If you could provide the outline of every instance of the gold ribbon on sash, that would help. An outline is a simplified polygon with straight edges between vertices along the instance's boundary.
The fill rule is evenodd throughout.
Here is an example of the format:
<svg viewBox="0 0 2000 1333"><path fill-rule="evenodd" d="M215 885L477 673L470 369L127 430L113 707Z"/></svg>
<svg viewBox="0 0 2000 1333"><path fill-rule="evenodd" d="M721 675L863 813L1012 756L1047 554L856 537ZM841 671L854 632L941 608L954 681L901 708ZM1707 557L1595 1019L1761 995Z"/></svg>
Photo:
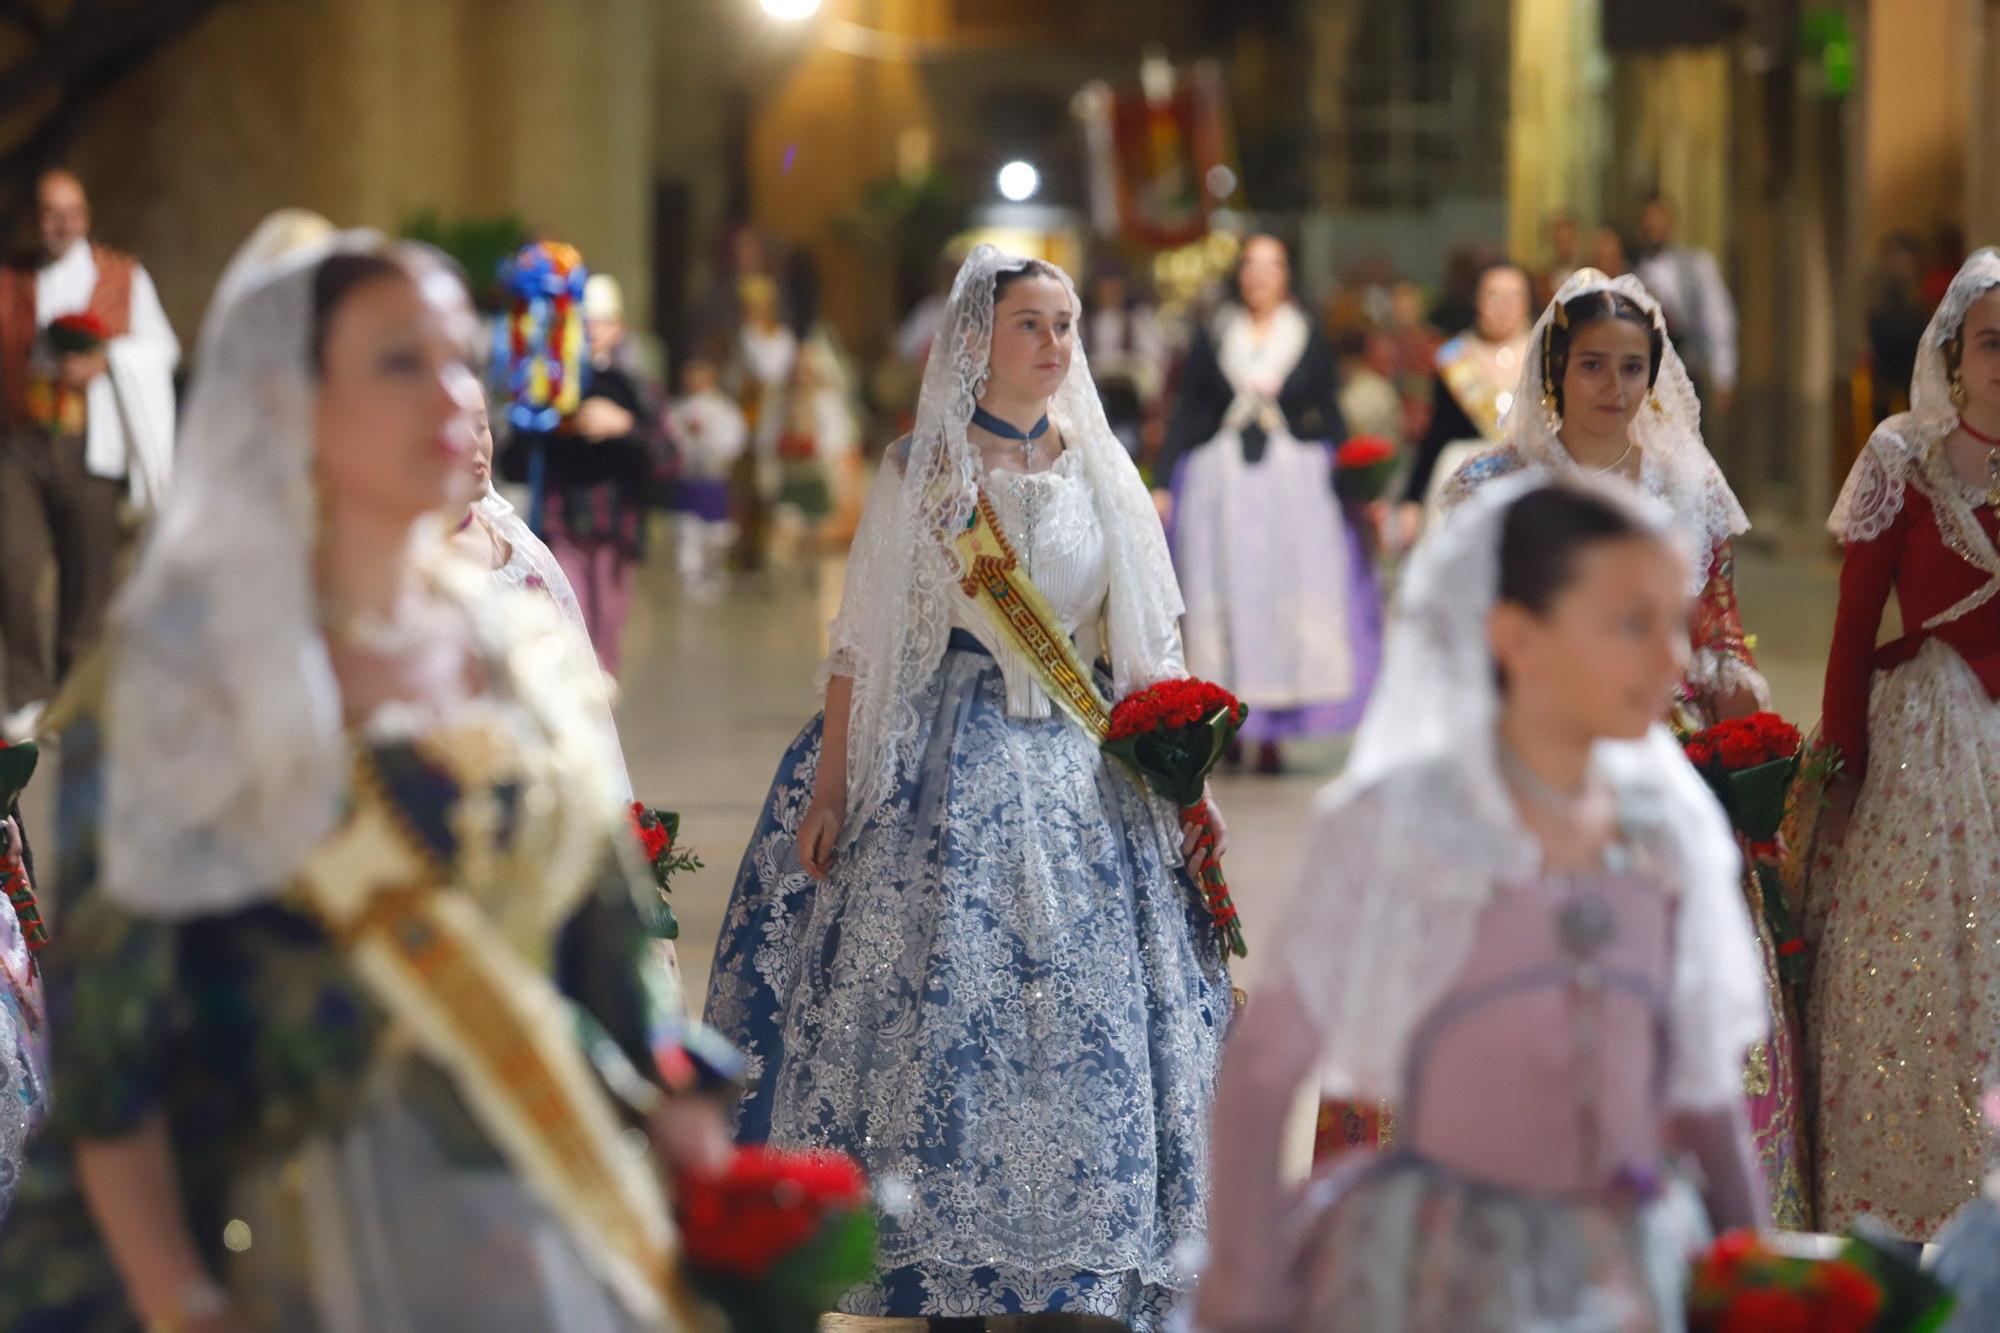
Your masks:
<svg viewBox="0 0 2000 1333"><path fill-rule="evenodd" d="M446 1070L480 1125L545 1206L566 1225L581 1256L641 1323L672 1328L699 1326L679 1276L675 1239L663 1193L650 1165L622 1150L620 1123L576 1042L576 1023L568 1002L509 942L398 816L365 752L356 759L354 814L309 858L295 889L339 944L360 981L422 1055Z"/></svg>
<svg viewBox="0 0 2000 1333"><path fill-rule="evenodd" d="M1486 440L1498 440L1501 413L1499 399L1504 388L1494 385L1468 341L1453 340L1460 345L1456 353L1439 361L1439 373L1450 393L1472 423Z"/></svg>
<svg viewBox="0 0 2000 1333"><path fill-rule="evenodd" d="M979 607L993 626L1022 654L1037 682L1057 705L1101 744L1110 732L1110 706L1097 689L1090 667L1083 662L1061 619L1019 562L982 488L966 526L953 543L962 569L961 591Z"/></svg>

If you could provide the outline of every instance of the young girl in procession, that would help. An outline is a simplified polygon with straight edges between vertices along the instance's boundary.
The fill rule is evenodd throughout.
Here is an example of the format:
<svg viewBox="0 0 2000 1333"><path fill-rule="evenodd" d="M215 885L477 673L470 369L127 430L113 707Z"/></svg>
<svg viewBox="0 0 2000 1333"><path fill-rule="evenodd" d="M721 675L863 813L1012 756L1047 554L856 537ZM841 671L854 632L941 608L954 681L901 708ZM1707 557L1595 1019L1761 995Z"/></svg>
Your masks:
<svg viewBox="0 0 2000 1333"><path fill-rule="evenodd" d="M1521 478L1494 484L1427 536L1405 574L1382 679L1345 774L1321 800L1304 877L1252 997L1231 1035L1215 1116L1212 1251L1194 1309L1202 1330L1680 1330L1686 1258L1713 1225L1758 1225L1765 1208L1740 1096L1743 1053L1764 1031L1763 979L1736 878L1741 863L1716 803L1659 720L1687 664L1687 566L1672 519L1656 504L1615 483ZM1357 1151L1298 1193L1280 1184L1283 1128L1294 1093L1316 1072L1334 1097L1393 1100L1402 1116L1392 1152ZM1709 1219L1673 1164L1684 1153L1699 1166Z"/></svg>
<svg viewBox="0 0 2000 1333"><path fill-rule="evenodd" d="M682 371L682 395L668 410L667 425L680 462L675 482L677 565L684 589L696 600L713 601L724 589L727 551L738 535L731 508L730 475L749 447L750 426L740 406L719 387L719 377L713 361L700 356L689 359Z"/></svg>
<svg viewBox="0 0 2000 1333"><path fill-rule="evenodd" d="M1748 648L1734 585L1734 538L1749 529L1747 517L1703 442L1694 387L1667 336L1662 308L1638 280L1583 268L1565 282L1531 333L1502 444L1471 459L1443 488L1447 509L1498 478L1531 469L1552 476L1608 476L1630 481L1665 504L1693 555L1690 571L1692 655L1671 709L1678 724L1691 730L1768 707L1769 689ZM1743 889L1758 936L1767 982L1770 1041L1753 1047L1743 1074L1774 1225L1790 1230L1812 1226L1796 1002L1778 967L1780 941L1769 926L1757 877L1746 874Z"/></svg>
<svg viewBox="0 0 2000 1333"><path fill-rule="evenodd" d="M750 1055L753 1083L739 1111L739 1138L853 1153L899 1204L882 1219L878 1280L847 1297L851 1314L969 1316L1056 1312L1105 1316L1155 1330L1188 1281L1175 1254L1200 1235L1209 1179L1205 1127L1231 994L1216 927L1178 867L1200 868L1197 830L1108 760L1057 674L1109 659L1109 699L1184 674L1176 619L1182 609L1158 519L1131 459L1108 428L1076 335L1078 299L1061 270L979 246L959 273L926 369L915 433L891 449L854 545L828 663L825 711L789 749L742 863L715 961L707 1015ZM1012 551L1012 575L1037 586L1060 623L1038 645L1010 628L984 585L968 581L958 548L983 539Z"/></svg>
<svg viewBox="0 0 2000 1333"><path fill-rule="evenodd" d="M12 1330L351 1331L476 1328L501 1333L624 1333L699 1324L676 1272L665 1168L726 1161L727 1131L713 1098L737 1063L686 1023L655 949L656 897L609 783L611 741L586 703L598 666L534 599L504 595L443 548L441 518L472 500L473 312L461 284L433 252L345 233L236 264L210 307L175 485L120 601L102 655L50 712L64 757L58 796L63 925L42 956L53 1028L52 1120L30 1151L0 1254L0 1326Z"/></svg>
<svg viewBox="0 0 2000 1333"><path fill-rule="evenodd" d="M1864 1213L1909 1239L1926 1241L2000 1163L2000 1153L1979 1111L1982 1091L2000 1088L2000 967L1993 950L2000 921L2000 535L2000 252L1986 248L1965 262L1922 338L1909 410L1879 425L1847 481L1828 525L1846 546L1836 625L1827 667L1822 727L1845 761L1825 816L1806 897L1807 935L1814 952L1809 1015L1818 1085L1818 1187L1823 1229L1840 1230ZM1881 616L1893 590L1903 636L1878 648Z"/></svg>

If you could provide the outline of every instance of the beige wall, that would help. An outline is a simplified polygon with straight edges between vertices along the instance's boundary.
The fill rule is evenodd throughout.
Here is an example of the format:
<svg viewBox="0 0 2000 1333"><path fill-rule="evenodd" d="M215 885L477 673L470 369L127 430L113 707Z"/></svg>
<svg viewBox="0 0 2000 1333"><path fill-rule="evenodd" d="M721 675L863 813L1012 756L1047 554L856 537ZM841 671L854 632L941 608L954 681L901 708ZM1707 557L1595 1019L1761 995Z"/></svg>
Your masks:
<svg viewBox="0 0 2000 1333"><path fill-rule="evenodd" d="M2000 244L2000 0L1965 0L1973 39L1969 44L1972 81L1969 103L1972 109L1967 146L1967 236L1974 245Z"/></svg>
<svg viewBox="0 0 2000 1333"><path fill-rule="evenodd" d="M1515 0L1507 177L1509 253L1538 263L1546 251L1544 232L1547 219L1558 210L1574 211L1587 225L1603 216L1604 142L1610 112L1605 103L1598 0Z"/></svg>
<svg viewBox="0 0 2000 1333"><path fill-rule="evenodd" d="M1940 220L1962 221L1966 204L1966 165L1971 127L1972 58L1979 45L1968 38L1977 0L1872 0L1864 52L1866 89L1862 154L1868 201L1864 228L1871 243L1890 229L1907 228L1925 237Z"/></svg>
<svg viewBox="0 0 2000 1333"><path fill-rule="evenodd" d="M855 213L869 183L896 173L906 130L928 134L937 118L916 63L858 57L816 43L762 93L748 142L750 203L760 228L813 251L820 267L825 315L845 331L881 331L901 314L890 307L893 295L886 273L874 271L830 230L828 222Z"/></svg>
<svg viewBox="0 0 2000 1333"><path fill-rule="evenodd" d="M234 246L265 213L284 204L315 208L343 224L393 228L419 209L434 209L451 218L516 213L529 223L578 244L593 267L621 275L641 320L650 286L650 223L656 0L360 0L307 4L293 0L243 0L221 8L193 34L143 67L96 111L73 157L96 201L99 236L136 252L157 279L170 316L186 338L194 332L214 279Z"/></svg>
<svg viewBox="0 0 2000 1333"><path fill-rule="evenodd" d="M1717 46L1626 56L1617 61L1615 137L1610 153L1608 210L1625 227L1635 227L1644 198L1658 190L1677 204L1682 240L1714 251L1728 264L1732 249L1731 192L1735 122L1731 78L1734 53L1729 47Z"/></svg>

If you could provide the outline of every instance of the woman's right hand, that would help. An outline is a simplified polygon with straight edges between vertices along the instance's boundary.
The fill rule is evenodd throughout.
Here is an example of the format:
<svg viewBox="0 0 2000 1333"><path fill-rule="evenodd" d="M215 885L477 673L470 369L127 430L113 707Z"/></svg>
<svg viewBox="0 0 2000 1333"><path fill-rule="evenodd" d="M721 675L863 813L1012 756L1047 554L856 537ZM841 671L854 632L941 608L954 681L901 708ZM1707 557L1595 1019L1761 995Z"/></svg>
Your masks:
<svg viewBox="0 0 2000 1333"><path fill-rule="evenodd" d="M799 829L798 848L802 866L815 880L825 880L831 872L835 848L845 823L846 803L844 794L816 791Z"/></svg>

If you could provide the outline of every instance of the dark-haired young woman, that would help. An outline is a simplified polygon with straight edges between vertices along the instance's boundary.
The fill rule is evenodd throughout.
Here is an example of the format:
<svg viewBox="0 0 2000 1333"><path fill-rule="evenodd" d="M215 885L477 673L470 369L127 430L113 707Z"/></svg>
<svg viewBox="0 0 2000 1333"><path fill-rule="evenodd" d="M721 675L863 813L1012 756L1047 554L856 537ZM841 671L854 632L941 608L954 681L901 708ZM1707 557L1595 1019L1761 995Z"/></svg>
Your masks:
<svg viewBox="0 0 2000 1333"><path fill-rule="evenodd" d="M1910 409L1877 427L1844 488L1828 525L1845 545L1839 604L1825 682L1823 732L1846 757L1821 842L1836 857L1816 856L1806 907L1814 961L1809 1009L1818 1089L1818 1190L1825 1229L1842 1229L1863 1213L1912 1240L1927 1240L2000 1163L2000 1152L1981 1113L1981 1095L2000 1086L2000 796L2000 499L2000 252L1985 248L1966 261L1920 342ZM1881 616L1892 590L1900 610L1902 637L1877 647Z"/></svg>
<svg viewBox="0 0 2000 1333"><path fill-rule="evenodd" d="M1661 307L1637 278L1584 269L1565 282L1531 334L1526 364L1503 444L1471 459L1446 488L1444 502L1449 508L1499 476L1533 468L1558 476L1611 476L1628 480L1668 505L1689 546L1692 656L1674 707L1679 721L1697 727L1768 706L1768 688L1750 653L1739 614L1733 575L1733 539L1750 524L1702 440L1695 389L1666 335ZM1772 1040L1752 1050L1744 1080L1775 1225L1802 1229L1811 1221L1799 1073L1796 1004L1778 976L1776 947L1754 876L1744 880L1759 930L1769 981Z"/></svg>
<svg viewBox="0 0 2000 1333"><path fill-rule="evenodd" d="M1724 818L1660 721L1686 667L1686 563L1670 514L1622 484L1512 477L1444 518L1411 559L1389 631L1385 670L1347 771L1318 808L1304 879L1226 1052L1214 1123L1215 1205L1195 1320L1200 1329L1443 1333L1471 1329L1680 1330L1686 1256L1707 1225L1756 1225L1765 1213L1741 1098L1742 1058L1766 1021L1762 978ZM1402 1119L1391 1151L1349 1153L1295 1195L1280 1184L1280 1139L1294 1092L1314 1074L1335 1098L1393 1101ZM1694 1158L1704 1187L1699 1198L1670 1164Z"/></svg>
<svg viewBox="0 0 2000 1333"><path fill-rule="evenodd" d="M652 946L655 895L615 806L604 721L585 702L598 670L536 607L444 549L445 518L472 502L473 311L462 284L433 253L348 233L282 248L261 231L211 304L173 488L116 611L101 659L50 712L64 754L58 798L62 924L42 953L52 1043L52 1119L30 1152L0 1250L0 1326L17 1333L447 1330L613 1333L693 1327L700 1319L677 1280L665 1167L723 1160L728 1131L714 1098L734 1056L701 1061Z"/></svg>
<svg viewBox="0 0 2000 1333"><path fill-rule="evenodd" d="M1501 439L1500 424L1511 408L1525 354L1533 316L1531 279L1520 265L1502 259L1486 266L1475 287L1477 318L1473 328L1443 344L1435 354L1430 425L1416 449L1397 512L1396 545L1406 547L1416 538L1426 508L1434 503L1435 494L1465 460Z"/></svg>
<svg viewBox="0 0 2000 1333"><path fill-rule="evenodd" d="M825 708L788 749L738 873L711 975L707 1014L754 1062L737 1129L744 1141L851 1152L902 1201L881 1222L877 1278L843 1297L845 1313L903 1318L1062 1314L1106 1316L1143 1333L1159 1329L1189 1283L1178 1255L1201 1235L1207 1197L1206 1122L1232 997L1215 928L1179 869L1184 852L1202 858L1173 811L1106 758L1078 701L1051 672L1071 656L1078 676L1109 660L1108 699L1184 674L1176 619L1181 606L1157 516L1130 456L1110 430L1078 339L1079 301L1061 270L980 245L960 269L926 369L914 434L890 450L856 536L825 670ZM1012 569L1041 591L1043 635L1023 636L965 571L960 542L982 531L1004 536Z"/></svg>

